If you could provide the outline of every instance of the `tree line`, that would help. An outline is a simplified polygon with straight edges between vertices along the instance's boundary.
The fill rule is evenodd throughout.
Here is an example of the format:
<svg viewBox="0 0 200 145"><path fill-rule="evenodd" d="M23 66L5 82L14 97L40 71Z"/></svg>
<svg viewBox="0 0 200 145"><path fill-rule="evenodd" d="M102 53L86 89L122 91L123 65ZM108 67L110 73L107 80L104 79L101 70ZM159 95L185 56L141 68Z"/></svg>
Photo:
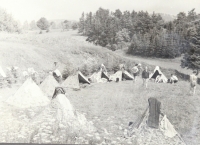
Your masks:
<svg viewBox="0 0 200 145"><path fill-rule="evenodd" d="M106 9L100 8L94 13L91 12L87 13L83 12L80 18L78 31L83 35L87 36L86 40L93 43L107 48L113 50L128 48L127 53L134 55L138 55L148 57L173 58L177 57L190 51L191 45L191 38L195 36L192 36L197 33L197 27L199 27L199 23L200 15L196 14L195 9L190 10L187 14L185 12L181 12L177 14L177 18L172 21L166 22L162 19L161 15L155 13L151 14L147 12L141 11L137 12L133 10L132 12L128 11L121 12L118 8L115 12L111 12Z"/></svg>
<svg viewBox="0 0 200 145"><path fill-rule="evenodd" d="M52 21L48 20L44 17L42 17L38 20L37 21L33 20L29 23L30 22L26 21L22 24L18 21L13 18L11 14L7 13L5 9L0 8L0 32L2 31L6 32L10 32L11 33L16 32L20 33L25 30L40 30L40 32L41 34L43 30L46 30L46 32L49 32L50 29L60 29L63 31L70 29L74 29L74 30L78 28L78 26L77 22L73 22L68 20Z"/></svg>

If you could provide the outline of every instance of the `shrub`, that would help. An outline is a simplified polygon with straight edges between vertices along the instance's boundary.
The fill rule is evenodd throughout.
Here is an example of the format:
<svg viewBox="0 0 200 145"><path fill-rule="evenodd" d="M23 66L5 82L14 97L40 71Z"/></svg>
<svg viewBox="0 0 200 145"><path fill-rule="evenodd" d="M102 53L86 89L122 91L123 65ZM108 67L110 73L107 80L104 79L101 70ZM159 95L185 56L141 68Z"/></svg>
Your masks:
<svg viewBox="0 0 200 145"><path fill-rule="evenodd" d="M87 65L85 64L84 66L80 68L80 71L86 76L88 76L90 71L89 70Z"/></svg>
<svg viewBox="0 0 200 145"><path fill-rule="evenodd" d="M63 80L64 80L71 75L73 75L75 73L75 69L73 69L70 67L65 67L65 68L62 73L62 76Z"/></svg>

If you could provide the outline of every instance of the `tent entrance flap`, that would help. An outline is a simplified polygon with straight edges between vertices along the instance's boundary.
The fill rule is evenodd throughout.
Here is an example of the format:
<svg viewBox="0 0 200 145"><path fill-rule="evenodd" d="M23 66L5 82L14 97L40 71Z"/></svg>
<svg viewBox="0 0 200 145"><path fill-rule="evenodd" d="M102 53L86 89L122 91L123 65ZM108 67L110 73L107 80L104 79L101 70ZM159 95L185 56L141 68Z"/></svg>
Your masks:
<svg viewBox="0 0 200 145"><path fill-rule="evenodd" d="M78 78L80 83L86 83L90 84L90 83L86 77L80 72L78 74Z"/></svg>
<svg viewBox="0 0 200 145"><path fill-rule="evenodd" d="M160 73L159 74L158 70L156 70L152 77L150 77L155 79L156 79L156 78Z"/></svg>
<svg viewBox="0 0 200 145"><path fill-rule="evenodd" d="M127 80L133 80L134 79L132 75L126 71L124 71L122 75L124 76L121 76Z"/></svg>
<svg viewBox="0 0 200 145"><path fill-rule="evenodd" d="M109 77L107 75L107 73L106 75L103 71L101 74L101 78L105 78L105 79L109 80Z"/></svg>

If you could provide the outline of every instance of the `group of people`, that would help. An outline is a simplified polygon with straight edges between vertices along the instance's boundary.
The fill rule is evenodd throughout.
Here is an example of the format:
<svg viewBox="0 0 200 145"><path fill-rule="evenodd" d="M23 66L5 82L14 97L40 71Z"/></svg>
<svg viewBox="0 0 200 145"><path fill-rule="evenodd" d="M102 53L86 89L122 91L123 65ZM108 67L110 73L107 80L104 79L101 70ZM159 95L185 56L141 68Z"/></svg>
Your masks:
<svg viewBox="0 0 200 145"><path fill-rule="evenodd" d="M143 81L143 85L146 89L148 85L148 80L150 79L150 75L151 75L149 71L147 66L146 65L143 71L142 67L140 63L139 64L135 64L135 65L132 69L133 76L134 80L132 81L136 82L138 76L141 74ZM197 78L198 72L199 71L194 70L192 74L190 76L190 94L192 93L194 95L196 91L196 87L198 76ZM178 82L178 77L176 75L172 74L171 73L171 77L167 80L167 84L168 83L174 84ZM155 83L158 83L163 82L162 77L163 74L161 72L160 75L159 73L155 79ZM121 70L125 70L125 65L123 64L121 64L120 67ZM142 71L142 75L141 73Z"/></svg>
<svg viewBox="0 0 200 145"><path fill-rule="evenodd" d="M142 69L141 64L136 64L132 69L134 80L132 81L136 82L137 75L138 77L141 71L142 71L142 74L143 84L145 87L146 88L147 88L147 84L149 79L150 79L150 74L148 70L148 69L147 65L143 71L142 70ZM167 82L173 84L178 82L178 80L177 76L176 76L173 74L171 74L171 76L168 80ZM164 74L160 73L156 76L155 81L155 83L159 83L163 82L163 77L162 75Z"/></svg>
<svg viewBox="0 0 200 145"><path fill-rule="evenodd" d="M151 76L150 72L149 71L147 66L146 65L144 69L143 69L141 64L140 63L136 64L135 65L131 70L133 75L133 82L136 82L137 80L137 78L140 74L142 77L143 81L143 85L146 89L148 86L148 82ZM194 95L196 91L196 87L198 76L197 78L198 72L199 71L194 70L192 74L190 76L190 93L192 93ZM179 81L177 76L173 74L171 74L171 77L164 82L168 83L174 84L177 83ZM160 83L165 81L163 81L163 75L161 72L156 76L155 81L155 83ZM100 69L100 70L105 73L107 74L107 70L105 66L102 63ZM125 71L125 63L123 63L119 65L119 69L123 71Z"/></svg>

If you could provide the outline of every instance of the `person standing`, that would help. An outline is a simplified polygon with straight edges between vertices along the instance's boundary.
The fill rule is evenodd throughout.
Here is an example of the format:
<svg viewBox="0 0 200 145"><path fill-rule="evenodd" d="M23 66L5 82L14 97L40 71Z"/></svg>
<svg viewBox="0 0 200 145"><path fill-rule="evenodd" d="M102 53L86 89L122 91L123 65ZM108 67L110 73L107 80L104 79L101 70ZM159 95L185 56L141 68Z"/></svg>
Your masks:
<svg viewBox="0 0 200 145"><path fill-rule="evenodd" d="M147 85L149 77L149 74L148 67L146 66L144 71L142 72L143 86L145 86L147 90L147 86Z"/></svg>
<svg viewBox="0 0 200 145"><path fill-rule="evenodd" d="M194 73L190 75L190 94L192 90L193 96L195 94L197 81L198 77L197 79L198 71L194 70L193 72Z"/></svg>
<svg viewBox="0 0 200 145"><path fill-rule="evenodd" d="M140 75L143 69L141 64L139 63L137 67L138 67L138 77Z"/></svg>
<svg viewBox="0 0 200 145"><path fill-rule="evenodd" d="M132 69L134 80L132 81L136 82L136 78L138 75L139 69L138 68L138 64L136 64Z"/></svg>

